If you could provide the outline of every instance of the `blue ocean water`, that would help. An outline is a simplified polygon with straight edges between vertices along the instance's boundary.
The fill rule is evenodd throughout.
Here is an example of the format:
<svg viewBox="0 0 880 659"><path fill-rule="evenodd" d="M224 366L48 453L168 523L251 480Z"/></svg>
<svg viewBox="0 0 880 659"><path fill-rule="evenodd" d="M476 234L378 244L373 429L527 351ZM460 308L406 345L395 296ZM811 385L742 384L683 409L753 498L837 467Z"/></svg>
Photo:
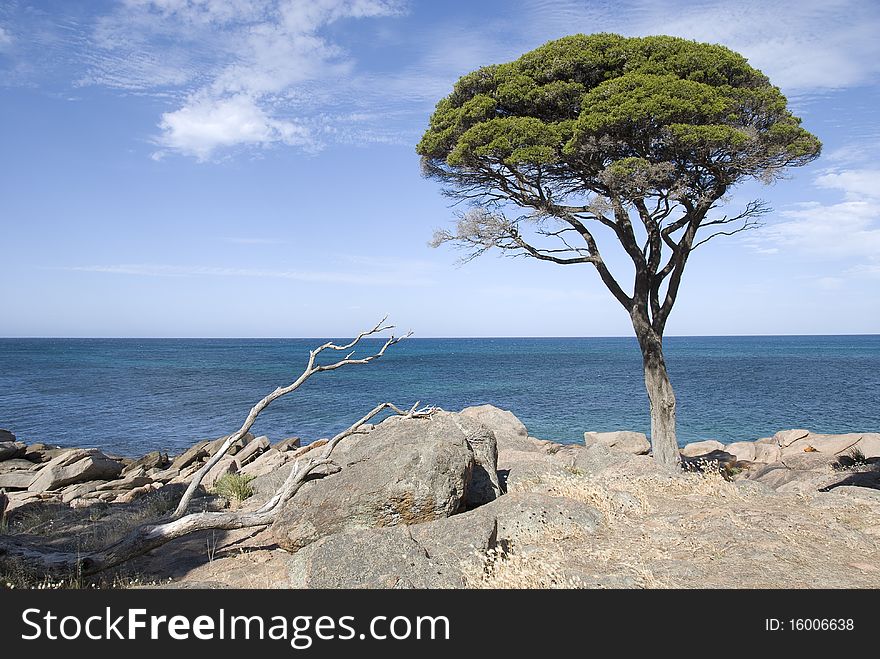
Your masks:
<svg viewBox="0 0 880 659"><path fill-rule="evenodd" d="M303 370L309 349L322 341L313 339L0 339L0 426L14 431L20 439L80 446L97 446L129 456L155 449L178 451L199 439L221 436L237 429L253 404L268 392L295 379ZM422 339L411 339L395 346L378 362L315 375L299 390L268 407L253 429L274 441L294 434L310 441L342 430L382 400L408 407L417 400L451 410L486 402L514 411L534 436L565 442L581 441L584 430L632 429L648 432L650 426L639 352L634 338ZM880 335L862 336L734 337L669 337L664 341L668 365L678 400L679 435L681 443L710 438L730 441L755 439L785 428L804 427L820 432L880 431ZM379 346L375 340L365 342L365 351Z"/></svg>

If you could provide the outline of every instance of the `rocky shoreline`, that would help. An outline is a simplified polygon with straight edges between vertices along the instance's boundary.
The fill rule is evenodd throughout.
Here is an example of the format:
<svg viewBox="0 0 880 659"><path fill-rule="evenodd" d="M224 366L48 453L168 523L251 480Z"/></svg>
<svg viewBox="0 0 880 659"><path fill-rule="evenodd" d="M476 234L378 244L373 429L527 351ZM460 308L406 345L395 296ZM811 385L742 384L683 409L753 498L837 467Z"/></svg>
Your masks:
<svg viewBox="0 0 880 659"><path fill-rule="evenodd" d="M635 432L585 433L584 444L564 445L534 438L512 413L487 405L454 412L436 411L426 418L391 417L379 424L366 426L340 443L332 457L336 467L308 481L270 525L254 529L194 533L135 560L124 569L138 580L180 587L713 587L879 587L880 579L880 433L815 434L805 430L786 430L754 442L698 442L682 448L683 471L670 472L653 463L645 436ZM60 549L89 548L111 541L135 525L166 517L192 476L220 448L225 438L200 442L176 457L154 452L137 459L118 458L92 448L67 448L19 442L6 430L0 436L0 497L5 509L4 533ZM302 447L297 437L275 442L248 434L207 473L191 510L257 509L278 489L299 459L323 444L321 440ZM247 491L236 498L216 486L231 475ZM15 569L0 554L0 572L10 585L16 585Z"/></svg>

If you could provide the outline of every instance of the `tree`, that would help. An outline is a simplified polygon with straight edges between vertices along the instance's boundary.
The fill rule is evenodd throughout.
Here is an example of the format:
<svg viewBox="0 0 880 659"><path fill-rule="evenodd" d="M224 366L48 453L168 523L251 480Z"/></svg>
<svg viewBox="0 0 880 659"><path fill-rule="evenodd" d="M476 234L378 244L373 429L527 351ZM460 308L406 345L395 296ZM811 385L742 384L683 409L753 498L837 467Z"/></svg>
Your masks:
<svg viewBox="0 0 880 659"><path fill-rule="evenodd" d="M675 400L663 354L663 336L691 251L712 238L754 228L768 208L758 199L733 216L713 216L727 192L744 179L776 180L787 168L807 164L818 156L822 145L787 108L786 97L743 57L724 47L664 36L628 38L613 34L573 35L546 44L509 63L484 67L462 77L437 105L418 147L424 174L443 183L446 194L468 205L453 230L437 231L433 245L449 242L468 250L466 261L492 249L562 265L589 264L629 315L643 356L645 383L651 407L651 438L655 460L672 466L680 460L675 431ZM604 260L597 235L621 246L635 268L632 284L626 289Z"/></svg>

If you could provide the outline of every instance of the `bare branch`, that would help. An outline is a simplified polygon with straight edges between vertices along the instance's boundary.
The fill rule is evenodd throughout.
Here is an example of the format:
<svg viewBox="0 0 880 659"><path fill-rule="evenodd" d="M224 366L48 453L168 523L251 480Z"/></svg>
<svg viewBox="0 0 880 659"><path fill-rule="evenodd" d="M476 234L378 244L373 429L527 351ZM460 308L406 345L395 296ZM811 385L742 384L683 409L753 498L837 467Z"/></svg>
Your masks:
<svg viewBox="0 0 880 659"><path fill-rule="evenodd" d="M178 518L184 514L198 487L211 468L221 460L233 444L238 441L250 430L260 413L274 401L296 390L313 375L320 372L331 371L348 365L368 363L382 357L389 347L411 336L412 331L401 337L390 336L379 351L364 358L354 359L351 352L341 360L330 364L316 365L316 359L324 350L344 351L352 348L365 338L384 331L393 329L393 325L385 325L386 315L371 329L361 332L351 341L343 345L338 345L330 341L310 351L307 366L299 377L289 385L277 388L252 407L243 424L236 432L228 436L218 451L197 471L177 506L173 517Z"/></svg>

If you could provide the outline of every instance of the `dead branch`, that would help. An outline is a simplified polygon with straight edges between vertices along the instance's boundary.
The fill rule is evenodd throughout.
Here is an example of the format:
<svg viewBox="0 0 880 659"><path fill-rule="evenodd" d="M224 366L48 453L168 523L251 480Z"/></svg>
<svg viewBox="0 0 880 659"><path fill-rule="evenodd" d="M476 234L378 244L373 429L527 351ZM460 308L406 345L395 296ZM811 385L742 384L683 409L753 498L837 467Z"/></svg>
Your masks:
<svg viewBox="0 0 880 659"><path fill-rule="evenodd" d="M365 337L392 327L383 325L384 318L374 328L360 334L348 344L339 345L329 342L310 351L308 366L300 377L289 386L276 389L253 407L241 429L228 437L219 451L195 475L177 509L168 522L139 526L117 542L103 549L85 553L68 552L36 546L25 539L9 536L0 537L0 556L20 559L49 573L56 574L71 571L87 576L109 569L183 536L202 530L227 530L268 526L311 476L328 476L342 469L331 461L332 453L342 440L354 434L373 418L385 411L407 418L421 418L429 416L437 410L433 407L420 407L418 402L406 411L389 402L379 404L349 427L336 435L311 457L296 460L286 480L262 506L253 511L201 512L180 516L205 474L230 446L247 432L258 416L272 401L295 390L313 374L336 369L349 364L363 364L381 357L387 348L412 334L398 338L390 337L379 351L367 357L353 360L349 352L344 359L330 364L316 365L316 357L324 350L347 351Z"/></svg>
<svg viewBox="0 0 880 659"><path fill-rule="evenodd" d="M363 358L353 359L350 351L343 359L330 364L316 364L317 358L324 350L347 351L353 348L364 338L386 330L395 329L390 325L384 325L387 316L381 319L372 329L362 332L347 344L337 345L332 342L328 342L310 351L307 366L301 375L292 383L284 387L278 387L252 407L242 426L234 433L228 436L218 451L197 471L182 497L173 515L175 519L184 515L190 502L205 476L225 455L233 444L238 441L250 430L260 413L274 401L296 390L316 373L334 370L344 366L355 364L366 364L383 356L387 348L410 336L411 332L401 337L390 336L378 352Z"/></svg>

